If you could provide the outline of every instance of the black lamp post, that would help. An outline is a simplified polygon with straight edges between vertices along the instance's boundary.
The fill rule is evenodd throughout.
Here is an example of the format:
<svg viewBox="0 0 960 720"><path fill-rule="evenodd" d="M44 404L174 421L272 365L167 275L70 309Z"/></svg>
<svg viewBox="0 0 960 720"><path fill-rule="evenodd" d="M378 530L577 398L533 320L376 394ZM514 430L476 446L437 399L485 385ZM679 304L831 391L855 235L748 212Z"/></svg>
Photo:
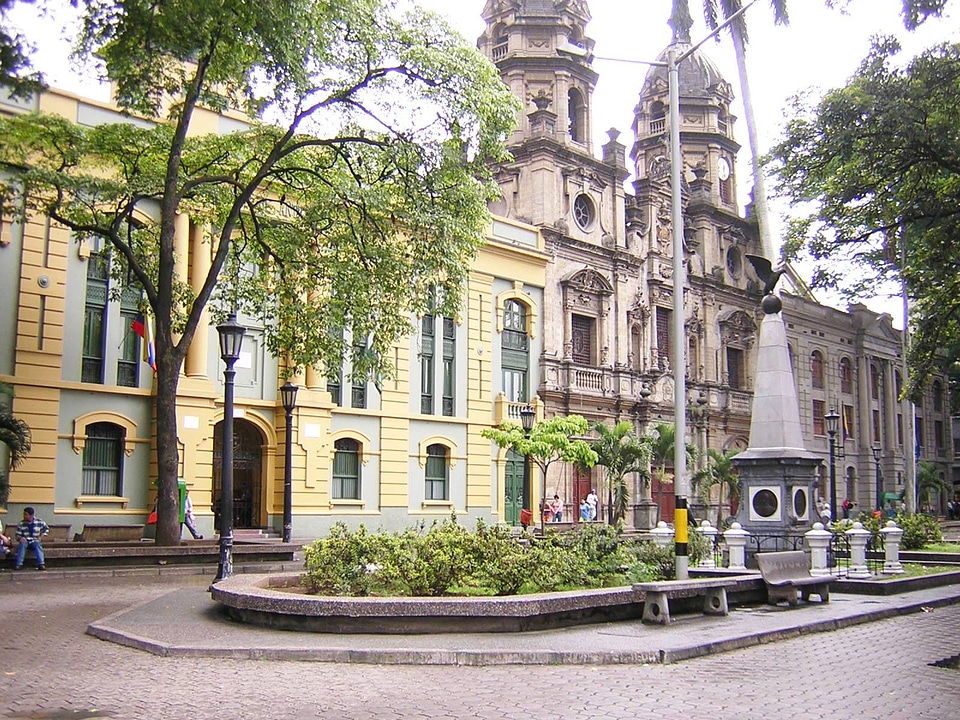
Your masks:
<svg viewBox="0 0 960 720"><path fill-rule="evenodd" d="M882 451L882 449L879 443L875 443L872 448L873 456L875 460L876 501L876 509L882 512L882 479L880 463Z"/></svg>
<svg viewBox="0 0 960 720"><path fill-rule="evenodd" d="M521 422L525 437L529 438L532 429L535 423L536 415L535 409L528 404L519 411ZM524 453L524 485L529 491L530 485L530 458L528 453ZM542 508L540 513L541 521L541 535L543 532L543 512Z"/></svg>
<svg viewBox="0 0 960 720"><path fill-rule="evenodd" d="M831 521L836 521L836 437L838 432L840 416L833 407L829 411L824 417L827 427L827 431L829 438L829 461L830 503L830 513Z"/></svg>
<svg viewBox="0 0 960 720"><path fill-rule="evenodd" d="M214 582L230 577L232 572L233 520L233 458L234 440L233 433L235 363L239 358L245 329L236 322L236 313L231 313L226 322L217 326L222 360L227 365L224 374L224 416L222 427L220 516L219 521L219 548L220 554L217 575Z"/></svg>
<svg viewBox="0 0 960 720"><path fill-rule="evenodd" d="M283 508L283 534L282 539L284 543L290 543L292 534L292 416L296 403L298 387L288 380L280 389L282 403L286 416L285 461Z"/></svg>

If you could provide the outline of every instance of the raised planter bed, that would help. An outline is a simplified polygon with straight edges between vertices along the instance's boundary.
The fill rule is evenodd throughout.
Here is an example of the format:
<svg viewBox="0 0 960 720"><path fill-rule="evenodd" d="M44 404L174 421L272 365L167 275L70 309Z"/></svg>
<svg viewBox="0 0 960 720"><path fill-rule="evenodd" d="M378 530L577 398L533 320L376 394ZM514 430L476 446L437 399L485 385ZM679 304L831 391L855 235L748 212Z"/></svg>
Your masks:
<svg viewBox="0 0 960 720"><path fill-rule="evenodd" d="M232 619L254 625L298 631L342 633L413 634L463 632L517 632L638 618L642 615L644 593L625 587L499 597L401 597L391 598L314 596L300 592L300 572L274 575L235 575L212 586L211 595ZM764 587L758 575L731 578L731 585L737 592L760 596Z"/></svg>

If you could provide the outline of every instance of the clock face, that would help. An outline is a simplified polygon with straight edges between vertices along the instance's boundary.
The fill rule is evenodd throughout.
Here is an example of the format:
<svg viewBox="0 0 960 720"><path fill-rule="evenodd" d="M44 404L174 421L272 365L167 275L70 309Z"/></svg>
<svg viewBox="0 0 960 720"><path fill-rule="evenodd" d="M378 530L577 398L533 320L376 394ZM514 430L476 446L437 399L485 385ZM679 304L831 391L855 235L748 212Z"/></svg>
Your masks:
<svg viewBox="0 0 960 720"><path fill-rule="evenodd" d="M724 158L720 158L718 165L718 176L721 181L725 181L729 179L730 175L730 166L728 161Z"/></svg>

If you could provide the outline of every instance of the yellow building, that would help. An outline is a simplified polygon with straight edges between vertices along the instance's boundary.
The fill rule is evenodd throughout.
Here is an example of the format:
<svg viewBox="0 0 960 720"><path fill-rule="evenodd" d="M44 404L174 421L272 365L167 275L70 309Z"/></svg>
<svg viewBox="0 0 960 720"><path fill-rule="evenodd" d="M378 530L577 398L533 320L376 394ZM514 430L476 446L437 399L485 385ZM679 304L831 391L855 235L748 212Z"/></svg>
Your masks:
<svg viewBox="0 0 960 720"><path fill-rule="evenodd" d="M523 482L522 463L497 452L479 433L532 400L538 386L544 277L548 260L539 231L524 223L492 219L486 243L473 264L460 317L412 317L420 332L394 347L395 380L350 385L348 366L340 375L309 370L293 381L300 387L292 422L293 533L298 539L318 536L336 521L393 529L456 514L467 519L518 524L520 506L533 507L538 500ZM29 217L25 225L4 219L0 246L0 380L14 386L13 412L32 427L34 451L11 476L7 518L19 518L21 507L32 504L49 524L69 525L143 523L151 509L156 468L152 406L153 372L142 359L142 339L132 330L140 294L116 289L97 248L75 241L70 232L43 217ZM280 363L266 351L261 331L252 318L238 318L247 330L236 371L234 527L281 529L283 506L285 415L279 396ZM198 331L182 369L177 401L180 473L190 491L201 532L212 533L219 491L223 369L215 328L207 321L206 332ZM24 101L0 100L0 112L40 111L58 114L78 123L145 122L120 115L115 107L54 90ZM177 226L177 256L190 259L178 270L184 281L202 283L210 253L199 228L184 215ZM200 112L194 132L227 131L239 127L240 118Z"/></svg>

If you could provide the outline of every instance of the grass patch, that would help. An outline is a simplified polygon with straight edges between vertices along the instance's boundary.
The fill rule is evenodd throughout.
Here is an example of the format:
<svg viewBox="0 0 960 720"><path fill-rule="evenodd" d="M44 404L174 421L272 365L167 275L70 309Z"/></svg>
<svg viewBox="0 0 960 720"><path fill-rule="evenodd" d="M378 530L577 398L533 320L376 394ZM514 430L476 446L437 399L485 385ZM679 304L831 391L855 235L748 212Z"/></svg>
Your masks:
<svg viewBox="0 0 960 720"><path fill-rule="evenodd" d="M916 563L903 563L904 574L898 577L917 577L942 573L960 571L960 567L956 566L942 566L924 565Z"/></svg>
<svg viewBox="0 0 960 720"><path fill-rule="evenodd" d="M925 545L922 551L925 552L954 553L960 554L960 543L948 542L942 542L940 543L933 543Z"/></svg>

